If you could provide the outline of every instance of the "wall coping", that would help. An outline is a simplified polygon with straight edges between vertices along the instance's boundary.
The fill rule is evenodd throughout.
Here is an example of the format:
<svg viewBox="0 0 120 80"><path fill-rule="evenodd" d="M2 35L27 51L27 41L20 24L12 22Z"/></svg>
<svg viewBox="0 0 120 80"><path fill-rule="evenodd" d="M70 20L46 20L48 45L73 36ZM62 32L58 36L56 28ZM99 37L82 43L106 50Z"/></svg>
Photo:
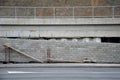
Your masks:
<svg viewBox="0 0 120 80"><path fill-rule="evenodd" d="M54 18L47 18L43 19L33 18L0 18L0 25L84 25L99 24L103 25L108 24L120 24L120 18L56 18L58 19Z"/></svg>

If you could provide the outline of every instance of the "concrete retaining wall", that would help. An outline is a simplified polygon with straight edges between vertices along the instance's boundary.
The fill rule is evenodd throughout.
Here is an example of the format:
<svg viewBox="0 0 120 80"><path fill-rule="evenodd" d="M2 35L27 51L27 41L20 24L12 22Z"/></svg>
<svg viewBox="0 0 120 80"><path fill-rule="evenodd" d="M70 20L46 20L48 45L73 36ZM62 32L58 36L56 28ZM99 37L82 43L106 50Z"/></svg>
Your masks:
<svg viewBox="0 0 120 80"><path fill-rule="evenodd" d="M37 40L33 40L17 39L0 39L0 45L6 44L5 43L10 45L15 48L20 50L21 51L26 53L42 61L46 61L47 59L47 49L50 48L51 58L61 60L73 60L84 61L86 58L95 62L109 62L107 63L115 62L113 63L118 62L116 63L120 62L120 45L118 42L117 44L113 43L86 43L82 42L64 41L57 41ZM33 61L35 60L26 57L15 52L16 51L11 51L11 60L13 61L22 62L26 62ZM1 48L0 51L0 60L3 60L4 58L4 48Z"/></svg>

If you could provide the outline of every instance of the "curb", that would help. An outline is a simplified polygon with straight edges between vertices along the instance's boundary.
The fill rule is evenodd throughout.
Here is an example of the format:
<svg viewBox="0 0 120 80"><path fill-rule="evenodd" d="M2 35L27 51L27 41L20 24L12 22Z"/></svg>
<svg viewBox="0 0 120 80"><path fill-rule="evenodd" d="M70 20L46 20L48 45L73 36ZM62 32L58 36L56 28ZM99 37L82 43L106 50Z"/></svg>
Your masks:
<svg viewBox="0 0 120 80"><path fill-rule="evenodd" d="M69 63L61 63L63 64L59 63L55 63L57 64L0 64L0 68L120 68L120 64L77 64L79 63L75 64L77 63L71 63L73 64Z"/></svg>

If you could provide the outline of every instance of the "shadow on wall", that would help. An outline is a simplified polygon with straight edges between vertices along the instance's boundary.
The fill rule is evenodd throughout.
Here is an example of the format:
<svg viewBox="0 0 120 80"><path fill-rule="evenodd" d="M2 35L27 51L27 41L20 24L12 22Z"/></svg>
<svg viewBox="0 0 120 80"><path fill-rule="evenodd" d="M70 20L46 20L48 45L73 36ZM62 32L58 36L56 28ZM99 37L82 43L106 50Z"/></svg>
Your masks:
<svg viewBox="0 0 120 80"><path fill-rule="evenodd" d="M101 42L110 43L120 43L120 37L103 37L102 39L101 37Z"/></svg>

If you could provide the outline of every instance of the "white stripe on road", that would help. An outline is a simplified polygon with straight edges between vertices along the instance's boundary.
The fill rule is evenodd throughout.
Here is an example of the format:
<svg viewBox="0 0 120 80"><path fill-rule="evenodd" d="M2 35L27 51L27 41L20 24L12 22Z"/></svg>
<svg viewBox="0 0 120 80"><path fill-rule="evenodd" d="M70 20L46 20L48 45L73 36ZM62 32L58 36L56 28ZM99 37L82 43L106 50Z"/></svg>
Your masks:
<svg viewBox="0 0 120 80"><path fill-rule="evenodd" d="M8 71L9 74L15 74L28 73L56 73L54 74L59 73L91 73L89 74L94 73L92 74L96 73L100 73L105 74L103 73L107 74L118 73L116 74L120 73L120 72L30 72L18 71Z"/></svg>

